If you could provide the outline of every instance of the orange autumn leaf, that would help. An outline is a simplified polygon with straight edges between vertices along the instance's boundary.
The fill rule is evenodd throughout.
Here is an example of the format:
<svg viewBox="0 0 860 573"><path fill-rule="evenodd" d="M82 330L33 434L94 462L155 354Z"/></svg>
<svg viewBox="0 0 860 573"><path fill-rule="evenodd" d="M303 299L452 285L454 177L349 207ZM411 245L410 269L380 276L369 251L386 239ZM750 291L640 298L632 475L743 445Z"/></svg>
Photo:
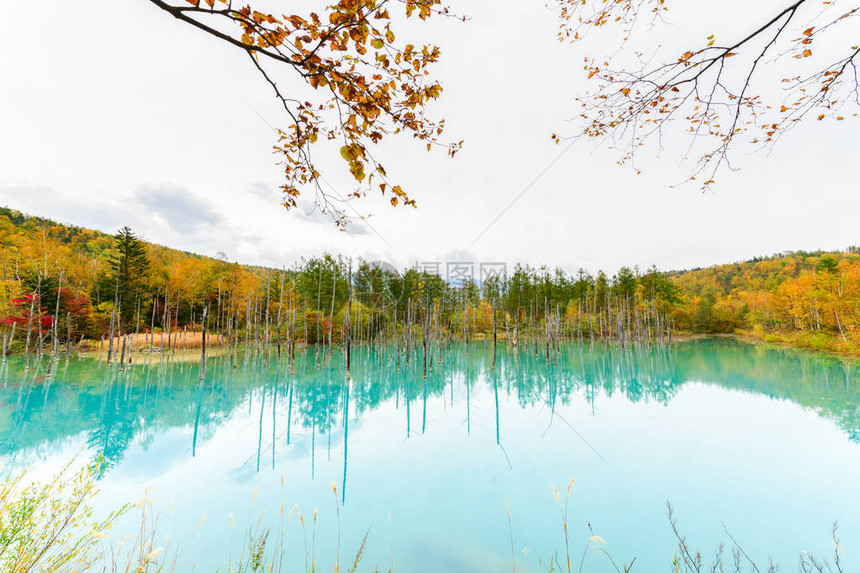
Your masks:
<svg viewBox="0 0 860 573"><path fill-rule="evenodd" d="M386 185L387 173L371 152L374 146L397 134L410 135L429 148L444 148L451 157L461 148L463 142L449 143L441 140L445 125L444 120L430 116L426 105L442 95L442 87L432 76L442 52L437 46L418 42L416 31L403 32L403 44L397 43L396 24L391 18L386 3L366 0L336 0L319 11L288 14L272 14L248 5L236 7L226 0L158 0L154 4L174 17L247 53L284 108L286 126L279 130L275 150L281 157L285 179L281 187L287 208L293 208L300 193L313 192L322 211L330 210L342 223L344 214L339 202L324 189L317 161L317 144L326 141L341 141L340 154L359 187L349 195L361 198L372 183ZM407 17L414 14L421 20L450 13L440 0L403 0ZM271 77L281 69L315 90L310 93L311 102L297 99ZM403 191L398 204L414 205L414 201Z"/></svg>

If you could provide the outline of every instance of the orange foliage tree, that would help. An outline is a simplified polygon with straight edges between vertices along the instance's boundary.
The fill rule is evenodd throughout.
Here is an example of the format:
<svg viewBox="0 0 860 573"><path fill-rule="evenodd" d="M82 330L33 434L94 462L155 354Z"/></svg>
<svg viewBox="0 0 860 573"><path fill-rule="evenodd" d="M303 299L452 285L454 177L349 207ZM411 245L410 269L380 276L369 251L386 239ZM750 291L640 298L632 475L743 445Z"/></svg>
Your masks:
<svg viewBox="0 0 860 573"><path fill-rule="evenodd" d="M860 347L860 257L852 253L797 253L784 254L774 258L713 267L679 274L672 278L684 293L682 309L685 319L678 323L684 328L709 332L748 332L753 334L772 335L817 348L854 352Z"/></svg>

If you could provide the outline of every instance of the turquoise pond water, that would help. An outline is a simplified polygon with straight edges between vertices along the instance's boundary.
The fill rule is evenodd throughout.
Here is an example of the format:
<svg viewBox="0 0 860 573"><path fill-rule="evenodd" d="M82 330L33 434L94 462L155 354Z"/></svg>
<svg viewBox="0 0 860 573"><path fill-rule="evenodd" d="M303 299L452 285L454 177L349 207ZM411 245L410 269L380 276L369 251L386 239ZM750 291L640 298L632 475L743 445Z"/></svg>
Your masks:
<svg viewBox="0 0 860 573"><path fill-rule="evenodd" d="M249 352L235 362L228 356L210 358L205 383L199 383L197 363L155 356L119 371L90 358L61 359L53 376L45 376L45 361L25 374L20 359L10 360L0 374L0 465L9 470L29 465L34 476L47 477L76 455L86 461L102 450L110 463L96 504L99 512L148 496L158 516L159 539L170 536L169 547L179 551L179 570L213 571L238 554L249 523L277 528L279 506L298 507L284 529L287 571L305 571L305 539L322 571L332 571L338 548L338 506L342 561L350 564L365 532L370 531L361 571L394 567L401 573L511 571L511 541L505 503L510 509L517 572L540 571L554 554L564 558L564 535L552 485L562 490L577 477L569 508L570 545L577 566L593 530L617 563L635 561L634 571L670 571L675 545L665 506L669 499L689 544L707 556L728 539L725 529L757 560L773 559L783 571L794 571L801 550L831 556L830 525L838 519L846 571L860 570L860 363L810 353L721 339L682 342L666 347L626 349L608 346L564 345L555 364L522 349L516 358L500 346L496 370L492 370L492 347L486 344L453 345L423 379L420 359L398 365L392 353L361 346L353 352L352 380L346 381L341 353L320 367L313 347L298 354L293 375L288 364ZM609 561L593 548L587 552L585 571L612 571ZM133 531L137 517L130 515L115 535ZM319 509L315 538L312 527L314 507Z"/></svg>

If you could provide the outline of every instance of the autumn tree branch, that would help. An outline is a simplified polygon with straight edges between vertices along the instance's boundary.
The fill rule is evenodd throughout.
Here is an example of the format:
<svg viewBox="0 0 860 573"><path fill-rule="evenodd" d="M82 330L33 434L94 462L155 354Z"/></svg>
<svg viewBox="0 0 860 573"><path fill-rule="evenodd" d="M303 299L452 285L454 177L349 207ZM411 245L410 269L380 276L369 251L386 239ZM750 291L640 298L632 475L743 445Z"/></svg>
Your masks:
<svg viewBox="0 0 860 573"><path fill-rule="evenodd" d="M247 53L287 113L290 127L280 130L275 150L282 156L286 179L282 187L285 207L293 209L302 190L308 186L315 190L316 205L333 216L340 225L346 224L347 215L323 189L319 182L320 173L313 160L311 150L319 142L341 140L340 154L359 186L350 196L361 197L369 190L373 178L379 179L377 186L383 194L390 193L391 204L415 205L415 201L399 186L388 183L386 170L369 150L389 135L408 133L426 143L428 149L442 146L452 157L463 143L446 143L440 139L444 129L444 120L430 119L425 112L426 104L442 94L441 84L432 80L431 69L440 57L440 49L433 45L416 46L410 43L397 43L389 4L404 7L406 18L415 16L423 20L439 15L451 15L439 0L342 0L326 8L322 15L316 13L275 15L254 10L249 5L235 10L229 0L149 0L152 4L184 22ZM286 68L300 81L291 83L290 92L313 90L316 97L288 97L273 76L273 72Z"/></svg>
<svg viewBox="0 0 860 573"><path fill-rule="evenodd" d="M732 169L730 154L739 145L738 136L747 134L746 143L759 147L771 145L812 110L820 108L819 121L846 103L860 103L856 66L859 46L852 46L848 56L826 64L810 74L791 77L783 73L792 65L802 70L818 59L813 56L812 43L821 34L857 16L860 6L842 10L832 18L834 2L825 2L822 10L813 14L810 0L794 0L735 41L720 46L711 34L704 44L684 52L672 60L658 65L640 61L639 68L613 64L613 58L587 58L585 67L588 77L598 88L576 99L581 108L582 132L568 136L552 135L557 140L582 136L605 142L622 151L621 162L632 162L652 138L663 150L663 136L671 128L690 137L683 160L697 156L686 180L698 180L704 189L711 187L722 168ZM589 30L613 25L622 27L624 45L630 42L641 15L651 14L651 24L656 26L666 8L664 0L617 0L609 3L596 0L559 0L561 23L559 38L579 42ZM772 102L780 91L784 95L781 103ZM853 78L845 77L849 69L854 71ZM791 30L797 30L797 36L790 38ZM845 116L832 113L838 121Z"/></svg>

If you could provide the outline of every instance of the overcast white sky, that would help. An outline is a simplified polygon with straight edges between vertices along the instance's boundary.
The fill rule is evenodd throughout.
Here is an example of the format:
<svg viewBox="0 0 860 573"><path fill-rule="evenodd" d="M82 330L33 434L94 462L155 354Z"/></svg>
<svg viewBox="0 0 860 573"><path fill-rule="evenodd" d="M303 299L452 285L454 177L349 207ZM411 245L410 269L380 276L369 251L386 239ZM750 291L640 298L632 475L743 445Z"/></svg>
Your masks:
<svg viewBox="0 0 860 573"><path fill-rule="evenodd" d="M582 49L555 42L556 20L541 1L471 0L463 5L470 21L430 23L424 32L443 48L443 62L438 70L446 92L434 109L447 120L450 139L465 139L464 151L454 160L426 152L406 138L380 152L390 174L418 199L419 209L391 209L378 197L354 203L355 210L371 218L344 234L318 213L286 212L277 203L281 172L270 150L276 136L266 124L283 125L284 119L266 84L240 52L173 19L144 0L28 3L26 23L9 17L0 22L0 203L23 211L109 232L128 224L148 240L209 255L223 252L233 261L281 266L324 251L388 260L400 266L428 260L502 261L614 270L625 264L673 269L728 262L786 250L844 247L860 243L860 196L857 179L858 119L801 127L770 154L740 155L741 172L723 176L718 192L703 194L695 186L668 187L685 173L672 156L646 163L642 176L616 164L613 152L576 144L466 252L473 240L563 150L550 141L551 132L572 130L573 96L583 92ZM709 3L691 0L674 13L665 34L693 38L739 34L749 27L732 15L752 12L773 13L780 1L728 2L715 16ZM345 195L353 187L341 160L324 163L326 180ZM613 48L592 44L592 53Z"/></svg>

